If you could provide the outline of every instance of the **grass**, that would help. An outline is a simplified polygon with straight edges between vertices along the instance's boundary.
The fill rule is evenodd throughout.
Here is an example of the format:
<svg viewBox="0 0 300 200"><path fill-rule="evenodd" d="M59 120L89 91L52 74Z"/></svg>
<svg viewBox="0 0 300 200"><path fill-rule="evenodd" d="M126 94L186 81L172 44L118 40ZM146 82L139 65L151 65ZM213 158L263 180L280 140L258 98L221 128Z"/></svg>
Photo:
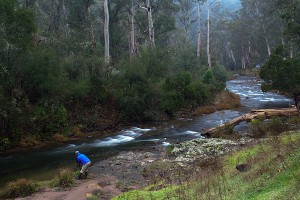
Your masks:
<svg viewBox="0 0 300 200"><path fill-rule="evenodd" d="M9 182L1 193L1 196L5 198L9 198L24 197L32 194L37 191L37 184L35 183L31 180L22 178L15 181Z"/></svg>
<svg viewBox="0 0 300 200"><path fill-rule="evenodd" d="M65 188L69 187L74 186L75 182L74 177L74 173L69 169L59 169L59 173L58 174L54 179L53 186Z"/></svg>
<svg viewBox="0 0 300 200"><path fill-rule="evenodd" d="M36 192L48 187L57 187L64 188L71 187L75 185L75 179L74 181L75 174L69 169L59 169L58 171L58 175L51 180L47 181L35 181L28 179L22 178L15 181L10 182L4 187L5 188L0 190L0 199L7 198L11 198L24 197L29 196Z"/></svg>
<svg viewBox="0 0 300 200"><path fill-rule="evenodd" d="M140 200L145 199L176 199L185 200L200 199L207 200L205 199L244 200L267 200L300 199L300 193L299 189L300 183L300 131L291 131L278 135L270 136L268 140L261 140L251 146L245 148L219 159L219 166L215 163L206 165L197 163L191 169L192 176L184 182L173 182L161 189L154 191L149 191L146 187L142 190L136 190L128 192L114 198L114 200L119 200L136 199ZM235 167L239 163L244 163L250 166L249 170L242 172L237 171Z"/></svg>

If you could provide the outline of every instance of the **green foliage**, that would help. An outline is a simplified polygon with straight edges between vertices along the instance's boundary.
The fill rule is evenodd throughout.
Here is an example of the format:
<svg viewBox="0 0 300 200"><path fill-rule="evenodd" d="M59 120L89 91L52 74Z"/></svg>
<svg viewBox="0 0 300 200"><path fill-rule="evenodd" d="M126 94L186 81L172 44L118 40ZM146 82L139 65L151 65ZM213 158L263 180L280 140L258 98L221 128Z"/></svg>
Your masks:
<svg viewBox="0 0 300 200"><path fill-rule="evenodd" d="M11 182L6 185L4 189L4 197L8 198L12 198L23 197L28 196L36 192L37 188L36 184L31 180L25 179L18 179L18 180Z"/></svg>
<svg viewBox="0 0 300 200"><path fill-rule="evenodd" d="M215 78L213 73L212 70L207 70L204 75L203 78L203 82L207 84L213 84L215 82Z"/></svg>
<svg viewBox="0 0 300 200"><path fill-rule="evenodd" d="M266 126L267 126L266 128L268 132L272 135L278 135L283 132L289 129L288 125L283 118L275 117L270 120Z"/></svg>
<svg viewBox="0 0 300 200"><path fill-rule="evenodd" d="M164 93L162 102L162 106L166 113L171 114L171 115L180 108L184 106L186 97L188 96L188 93L189 87L191 83L191 78L190 74L186 72L182 72L182 73L175 75L177 76L167 78L165 82L163 87L164 89Z"/></svg>
<svg viewBox="0 0 300 200"><path fill-rule="evenodd" d="M2 136L0 139L0 150L2 150L7 149L11 147L11 142L9 138L5 137Z"/></svg>
<svg viewBox="0 0 300 200"><path fill-rule="evenodd" d="M172 144L168 146L167 145L165 152L166 150L166 155L169 156L171 155L171 153L175 146L176 145Z"/></svg>
<svg viewBox="0 0 300 200"><path fill-rule="evenodd" d="M269 89L275 89L283 91L292 93L295 92L299 92L300 78L299 80L300 74L300 57L291 58L287 57L288 52L281 46L279 46L266 63L267 64L263 65L260 71L260 77L265 80L268 85L269 83Z"/></svg>
<svg viewBox="0 0 300 200"><path fill-rule="evenodd" d="M119 76L118 85L118 96L117 98L122 111L124 118L130 121L141 121L149 117L149 113L152 113L159 108L159 94L160 96L159 88L160 83L164 77L164 76L167 71L167 67L165 59L166 54L158 48L151 47L143 49L140 56L130 61L125 61L122 67L125 68L124 74Z"/></svg>
<svg viewBox="0 0 300 200"><path fill-rule="evenodd" d="M38 102L42 97L49 96L59 96L62 85L66 82L66 78L60 66L57 62L56 56L52 53L40 51L42 49L37 49L31 53L29 62L24 67L24 89L25 93L28 97L31 102Z"/></svg>
<svg viewBox="0 0 300 200"><path fill-rule="evenodd" d="M54 134L57 133L65 133L68 127L68 111L61 105L56 103L50 102L46 102L45 104L40 107L37 108L35 112L35 120L36 128L39 134L42 139L51 139Z"/></svg>
<svg viewBox="0 0 300 200"><path fill-rule="evenodd" d="M251 134L255 137L261 137L265 135L266 134L265 125L263 121L263 119L253 119L250 124L250 127L249 127Z"/></svg>
<svg viewBox="0 0 300 200"><path fill-rule="evenodd" d="M128 35L124 34L130 26L127 21L132 1L113 0L109 3L110 19L110 43L111 61L110 66L104 66L102 37L103 33L101 19L103 9L98 9L98 2L94 1L75 0L59 1L54 4L49 1L38 1L34 0L22 1L1 0L0 5L0 126L1 136L0 149L9 148L17 144L27 145L36 143L40 140L51 140L54 135L64 134L71 123L83 123L81 113L93 106L98 107L97 112L101 112L101 107L112 107L122 113L122 120L129 121L160 120L166 111L171 117L177 111L183 108L190 108L205 103L210 99L214 92L220 89L220 82L224 81L222 70L216 69L212 70L213 79L205 77L202 82L204 68L200 68L195 49L192 44L185 44L184 49L181 44L170 45L170 35L175 29L175 19L178 8L174 1L152 1L153 16L156 46L142 45L147 44L148 36L144 34L148 27L147 12L138 8L138 2L134 2L135 18L139 23L135 23L137 48L134 56L129 59ZM94 117L100 117L102 113L95 113ZM91 121L85 118L85 122Z"/></svg>

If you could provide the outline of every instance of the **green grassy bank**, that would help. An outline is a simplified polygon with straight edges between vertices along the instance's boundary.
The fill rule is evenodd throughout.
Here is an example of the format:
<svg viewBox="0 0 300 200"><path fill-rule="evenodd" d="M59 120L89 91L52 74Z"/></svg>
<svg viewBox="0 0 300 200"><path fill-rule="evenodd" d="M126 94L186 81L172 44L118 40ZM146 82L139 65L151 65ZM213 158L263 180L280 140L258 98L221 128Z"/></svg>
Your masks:
<svg viewBox="0 0 300 200"><path fill-rule="evenodd" d="M222 158L216 158L205 163L201 162L197 163L190 169L188 174L180 174L178 183L169 183L165 180L160 181L160 187L148 187L141 190L136 190L128 192L114 198L114 200L129 199L127 200L140 199L150 200L157 199L178 199L182 200L203 199L215 199L242 200L250 199L265 200L300 199L300 193L299 189L300 183L300 170L299 166L300 158L300 131L283 132L280 136L271 136L266 139L260 139L253 144ZM240 171L235 167L238 165L243 167ZM180 172L176 172L173 176L178 176ZM160 188L154 191L153 188Z"/></svg>

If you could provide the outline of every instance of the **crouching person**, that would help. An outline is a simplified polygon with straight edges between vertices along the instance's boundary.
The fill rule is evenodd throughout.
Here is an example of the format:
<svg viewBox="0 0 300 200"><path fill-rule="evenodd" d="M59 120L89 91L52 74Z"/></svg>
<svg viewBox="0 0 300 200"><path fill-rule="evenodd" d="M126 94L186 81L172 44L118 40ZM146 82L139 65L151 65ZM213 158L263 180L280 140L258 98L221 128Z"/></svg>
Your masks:
<svg viewBox="0 0 300 200"><path fill-rule="evenodd" d="M90 160L86 155L82 154L78 151L75 152L76 156L76 159L77 163L81 164L82 168L81 166L80 174L75 178L77 179L81 179L83 178L83 174L85 175L85 179L87 177L88 173L87 168L91 165L91 161Z"/></svg>

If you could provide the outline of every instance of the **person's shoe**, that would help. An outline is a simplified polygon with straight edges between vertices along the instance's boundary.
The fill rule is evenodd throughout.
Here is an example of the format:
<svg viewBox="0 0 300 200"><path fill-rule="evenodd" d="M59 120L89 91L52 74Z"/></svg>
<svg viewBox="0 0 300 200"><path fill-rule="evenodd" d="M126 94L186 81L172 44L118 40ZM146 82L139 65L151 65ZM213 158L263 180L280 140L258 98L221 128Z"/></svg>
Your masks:
<svg viewBox="0 0 300 200"><path fill-rule="evenodd" d="M85 178L89 177L88 176L88 172L85 172Z"/></svg>
<svg viewBox="0 0 300 200"><path fill-rule="evenodd" d="M82 178L82 173L79 174L79 175L74 178L78 180Z"/></svg>

